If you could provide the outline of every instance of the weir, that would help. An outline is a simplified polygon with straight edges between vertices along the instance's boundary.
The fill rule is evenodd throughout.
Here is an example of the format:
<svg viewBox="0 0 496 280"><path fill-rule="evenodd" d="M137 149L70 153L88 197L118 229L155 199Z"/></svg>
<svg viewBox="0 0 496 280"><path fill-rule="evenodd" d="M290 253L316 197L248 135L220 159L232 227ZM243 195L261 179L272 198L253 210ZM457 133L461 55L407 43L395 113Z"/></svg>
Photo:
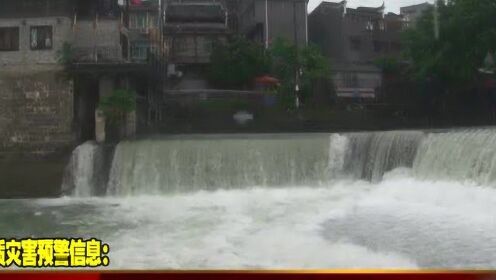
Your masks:
<svg viewBox="0 0 496 280"><path fill-rule="evenodd" d="M99 195L114 196L151 195L190 191L260 187L319 186L338 180L365 180L375 183L381 181L385 173L401 167L412 169L412 174L421 179L435 180L440 179L463 181L467 180L487 185L496 179L496 151L494 147L496 131L489 129L444 132L402 131L359 133L329 134L234 135L173 137L121 142L117 146L114 153L110 153L93 143L85 143L76 149L68 166L63 186L64 193L76 196L88 196Z"/></svg>

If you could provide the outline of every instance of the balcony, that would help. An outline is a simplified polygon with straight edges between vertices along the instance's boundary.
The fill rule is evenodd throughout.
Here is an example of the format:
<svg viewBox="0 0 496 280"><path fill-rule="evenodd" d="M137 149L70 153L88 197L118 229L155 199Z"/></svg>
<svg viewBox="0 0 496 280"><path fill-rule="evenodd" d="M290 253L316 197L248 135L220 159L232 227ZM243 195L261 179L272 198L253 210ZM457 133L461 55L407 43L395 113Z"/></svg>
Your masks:
<svg viewBox="0 0 496 280"><path fill-rule="evenodd" d="M77 63L118 63L123 62L122 51L121 47L97 46L93 47L73 47L73 61Z"/></svg>
<svg viewBox="0 0 496 280"><path fill-rule="evenodd" d="M126 61L124 60L121 40L121 36L124 31L119 20L115 19L100 19L96 18L92 20L83 20L75 21L73 25L73 38L72 51L73 61L77 63L118 63Z"/></svg>

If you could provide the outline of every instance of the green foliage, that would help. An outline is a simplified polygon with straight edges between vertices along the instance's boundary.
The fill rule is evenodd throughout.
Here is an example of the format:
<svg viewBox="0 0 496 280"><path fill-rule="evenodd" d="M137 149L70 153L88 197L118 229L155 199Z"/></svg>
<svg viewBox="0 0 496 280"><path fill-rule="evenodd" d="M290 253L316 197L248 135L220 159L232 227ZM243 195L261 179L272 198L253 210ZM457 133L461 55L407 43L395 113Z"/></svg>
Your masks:
<svg viewBox="0 0 496 280"><path fill-rule="evenodd" d="M320 79L329 80L331 75L328 59L323 56L318 48L314 46L309 46L299 49L289 41L277 38L267 51L263 46L239 37L234 37L226 43L218 43L214 46L211 57L211 65L209 71L209 78L211 82L218 86L233 88L240 88L247 87L254 82L254 77L265 74L269 74L276 77L281 81L281 85L277 91L279 96L279 100L287 107L292 107L295 103L295 85L298 80L300 91L299 96L303 102L310 97L313 91L313 85L315 81Z"/></svg>
<svg viewBox="0 0 496 280"><path fill-rule="evenodd" d="M67 42L64 42L62 48L57 51L57 59L58 63L65 65L67 65L73 62L74 52L71 44Z"/></svg>
<svg viewBox="0 0 496 280"><path fill-rule="evenodd" d="M486 54L496 48L496 2L492 0L454 0L446 2L438 1L439 38L435 38L434 10L428 10L419 21L416 27L407 31L404 35L404 40L407 56L413 61L412 72L417 79L424 80L428 77L435 77L444 83L446 87L454 89L473 84L476 77L477 69L481 67Z"/></svg>
<svg viewBox="0 0 496 280"><path fill-rule="evenodd" d="M397 73L401 70L401 66L397 58L393 57L382 57L384 58L380 58L375 61L375 65L380 69L381 69L384 74L392 74Z"/></svg>
<svg viewBox="0 0 496 280"><path fill-rule="evenodd" d="M261 74L267 73L268 69L268 65L270 65L269 58L266 54L264 48L260 45L240 37L232 37L227 43L217 42L214 44L211 56L211 62L208 74L209 80L216 85L225 88L237 88L249 86L252 82L254 77Z"/></svg>
<svg viewBox="0 0 496 280"><path fill-rule="evenodd" d="M122 89L117 89L112 92L112 94L101 99L98 107L104 114L107 119L111 122L118 122L124 120L127 114L136 110L136 96L134 92L128 90Z"/></svg>
<svg viewBox="0 0 496 280"><path fill-rule="evenodd" d="M279 88L280 98L286 107L292 108L295 104L295 93L296 83L298 82L300 91L298 96L304 104L310 98L314 90L313 86L316 81L321 80L330 80L331 74L329 60L322 55L318 47L311 45L298 49L295 45L283 39L279 38L275 40L270 49L270 54L272 58L272 74L276 77L281 80L281 87Z"/></svg>

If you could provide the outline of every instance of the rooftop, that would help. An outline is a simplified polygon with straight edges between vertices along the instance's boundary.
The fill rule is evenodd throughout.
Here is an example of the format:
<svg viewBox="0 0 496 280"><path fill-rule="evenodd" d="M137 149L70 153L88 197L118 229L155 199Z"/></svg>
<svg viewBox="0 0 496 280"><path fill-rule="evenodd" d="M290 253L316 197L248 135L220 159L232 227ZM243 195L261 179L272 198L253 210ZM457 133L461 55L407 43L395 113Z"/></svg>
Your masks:
<svg viewBox="0 0 496 280"><path fill-rule="evenodd" d="M401 7L400 10L403 13L409 10L413 10L424 9L431 7L434 5L428 2L425 2L423 3L407 6Z"/></svg>
<svg viewBox="0 0 496 280"><path fill-rule="evenodd" d="M223 6L219 3L212 2L210 3L177 3L169 4L166 11L167 22L224 22L226 18L226 11Z"/></svg>

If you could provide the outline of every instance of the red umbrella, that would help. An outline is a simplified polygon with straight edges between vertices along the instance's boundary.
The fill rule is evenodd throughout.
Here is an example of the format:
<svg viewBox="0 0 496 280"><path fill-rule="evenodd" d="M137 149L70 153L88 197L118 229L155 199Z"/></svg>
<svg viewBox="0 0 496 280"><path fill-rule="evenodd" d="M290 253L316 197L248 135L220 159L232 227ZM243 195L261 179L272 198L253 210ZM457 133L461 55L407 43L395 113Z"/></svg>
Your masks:
<svg viewBox="0 0 496 280"><path fill-rule="evenodd" d="M255 82L256 84L265 85L277 85L281 82L278 79L267 75L263 76L255 78Z"/></svg>

